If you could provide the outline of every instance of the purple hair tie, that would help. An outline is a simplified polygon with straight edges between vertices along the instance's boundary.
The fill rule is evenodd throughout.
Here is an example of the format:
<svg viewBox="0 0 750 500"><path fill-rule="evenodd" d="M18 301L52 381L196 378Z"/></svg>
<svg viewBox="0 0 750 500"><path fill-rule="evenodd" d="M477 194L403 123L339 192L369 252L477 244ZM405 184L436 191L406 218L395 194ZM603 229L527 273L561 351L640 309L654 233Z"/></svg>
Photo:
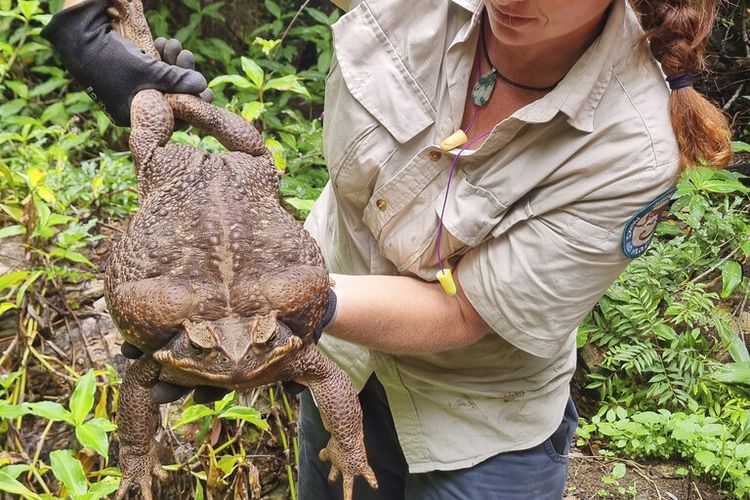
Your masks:
<svg viewBox="0 0 750 500"><path fill-rule="evenodd" d="M675 90L693 85L695 76L691 71L687 73L679 74L671 76L666 78L666 80L669 84L670 90Z"/></svg>

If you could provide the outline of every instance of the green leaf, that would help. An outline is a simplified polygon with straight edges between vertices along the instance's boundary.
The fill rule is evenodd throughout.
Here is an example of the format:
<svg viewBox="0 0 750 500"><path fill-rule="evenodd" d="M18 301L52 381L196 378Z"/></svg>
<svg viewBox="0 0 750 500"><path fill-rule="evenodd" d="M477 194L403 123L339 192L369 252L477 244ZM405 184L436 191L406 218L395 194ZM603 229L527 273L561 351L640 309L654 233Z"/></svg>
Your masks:
<svg viewBox="0 0 750 500"><path fill-rule="evenodd" d="M18 495L22 498L27 499L41 500L41 497L27 488L21 483L11 476L4 470L0 470L0 490L8 493Z"/></svg>
<svg viewBox="0 0 750 500"><path fill-rule="evenodd" d="M263 430L268 430L270 425L262 418L260 413L256 409L243 406L235 406L227 409L219 414L220 418L227 419L238 419L250 423Z"/></svg>
<svg viewBox="0 0 750 500"><path fill-rule="evenodd" d="M74 262L79 263L86 264L92 267L96 267L88 259L87 257L80 253L66 249L57 248L48 253L52 257L56 257L65 259Z"/></svg>
<svg viewBox="0 0 750 500"><path fill-rule="evenodd" d="M92 449L106 459L108 458L108 448L109 442L107 433L102 427L92 420L76 426L75 433L80 444L84 446ZM101 418L97 420L105 420Z"/></svg>
<svg viewBox="0 0 750 500"><path fill-rule="evenodd" d="M285 153L285 149L281 143L274 139L268 139L265 143L269 150L271 151L274 162L276 169L282 171L286 169L287 163Z"/></svg>
<svg viewBox="0 0 750 500"><path fill-rule="evenodd" d="M107 497L111 494L116 491L119 486L121 479L116 477L109 476L91 485L86 500L98 500Z"/></svg>
<svg viewBox="0 0 750 500"><path fill-rule="evenodd" d="M281 9L277 3L272 0L265 0L265 6L269 13L270 13L276 18L280 18L281 16Z"/></svg>
<svg viewBox="0 0 750 500"><path fill-rule="evenodd" d="M314 205L315 200L310 200L293 197L285 198L286 202L297 210L302 211L307 211L307 212L311 211Z"/></svg>
<svg viewBox="0 0 750 500"><path fill-rule="evenodd" d="M243 89L253 87L253 83L247 79L239 75L222 75L213 79L208 85L210 87L214 87L223 84L229 83L239 88Z"/></svg>
<svg viewBox="0 0 750 500"><path fill-rule="evenodd" d="M0 401L0 418L5 419L14 419L20 417L29 413L30 412L27 406L23 405L17 405L11 404L6 401Z"/></svg>
<svg viewBox="0 0 750 500"><path fill-rule="evenodd" d="M281 91L291 91L305 96L309 98L310 95L307 89L301 84L297 75L287 75L282 77L269 80L263 87L265 89L273 89Z"/></svg>
<svg viewBox="0 0 750 500"><path fill-rule="evenodd" d="M264 70L253 60L243 56L241 58L241 62L242 68L248 78L253 84L257 89L262 89L265 76Z"/></svg>
<svg viewBox="0 0 750 500"><path fill-rule="evenodd" d="M750 457L750 443L742 443L737 445L734 451L735 457L740 458L746 458Z"/></svg>
<svg viewBox="0 0 750 500"><path fill-rule="evenodd" d="M722 267L722 283L723 283L721 295L722 298L726 298L732 295L736 288L741 284L743 275L742 268L738 262L731 260L733 261L727 261Z"/></svg>
<svg viewBox="0 0 750 500"><path fill-rule="evenodd" d="M236 395L236 391L231 391L225 395L222 399L214 403L214 413L218 413L225 409L234 399Z"/></svg>
<svg viewBox="0 0 750 500"><path fill-rule="evenodd" d="M25 19L31 19L36 12L39 8L39 1L31 1L25 0L20 2L19 1L19 6L22 13Z"/></svg>
<svg viewBox="0 0 750 500"><path fill-rule="evenodd" d="M69 495L75 498L87 494L88 486L83 468L79 460L75 458L70 450L55 450L50 453L50 462L54 476L63 483L68 491Z"/></svg>
<svg viewBox="0 0 750 500"><path fill-rule="evenodd" d="M21 225L11 225L0 229L0 239L10 237L26 234L26 228Z"/></svg>
<svg viewBox="0 0 750 500"><path fill-rule="evenodd" d="M741 384L750 386L750 361L744 361L742 362L735 362L722 365L713 375L717 381L728 384Z"/></svg>
<svg viewBox="0 0 750 500"><path fill-rule="evenodd" d="M618 463L614 465L614 466L611 473L611 476L616 479L620 479L624 477L627 471L626 465L622 463Z"/></svg>
<svg viewBox="0 0 750 500"><path fill-rule="evenodd" d="M72 414L59 403L50 401L41 401L26 404L32 414L53 421L63 421L71 425L75 425L75 421Z"/></svg>
<svg viewBox="0 0 750 500"><path fill-rule="evenodd" d="M83 423L85 419L93 407L94 399L96 388L96 377L93 370L89 370L85 375L80 378L72 394L70 401L70 409L77 425Z"/></svg>
<svg viewBox="0 0 750 500"><path fill-rule="evenodd" d="M18 272L7 273L0 276L0 291L10 287L14 286L25 279L29 273L28 271L16 271Z"/></svg>
<svg viewBox="0 0 750 500"><path fill-rule="evenodd" d="M183 412L182 417L175 422L172 427L176 429L177 428L200 419L214 414L214 411L210 408L201 404L196 404L189 407Z"/></svg>
<svg viewBox="0 0 750 500"><path fill-rule="evenodd" d="M253 101L244 105L241 112L241 116L247 121L252 122L256 120L261 115L265 108L262 102L257 101Z"/></svg>
<svg viewBox="0 0 750 500"><path fill-rule="evenodd" d="M750 153L750 144L740 141L733 141L731 144L733 152L743 152Z"/></svg>

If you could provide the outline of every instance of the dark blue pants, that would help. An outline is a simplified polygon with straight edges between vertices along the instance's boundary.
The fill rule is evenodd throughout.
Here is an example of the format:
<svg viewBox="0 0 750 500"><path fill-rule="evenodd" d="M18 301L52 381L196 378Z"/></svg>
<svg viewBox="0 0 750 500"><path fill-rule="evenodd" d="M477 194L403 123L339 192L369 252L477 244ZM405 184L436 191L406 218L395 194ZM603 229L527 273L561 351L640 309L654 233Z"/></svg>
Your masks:
<svg viewBox="0 0 750 500"><path fill-rule="evenodd" d="M538 446L525 450L498 454L472 467L458 470L410 474L399 444L384 389L373 375L359 395L363 411L364 436L368 459L379 483L379 490L372 490L363 479L357 478L354 485L354 500L463 500L559 500L563 497L568 465L567 454L577 425L578 417L572 399L568 402L563 420L553 435ZM308 390L301 394L299 429L300 453L299 462L299 500L337 500L342 498L341 479L331 486L327 481L330 465L319 460L318 453L327 443L329 435L324 429L317 409Z"/></svg>

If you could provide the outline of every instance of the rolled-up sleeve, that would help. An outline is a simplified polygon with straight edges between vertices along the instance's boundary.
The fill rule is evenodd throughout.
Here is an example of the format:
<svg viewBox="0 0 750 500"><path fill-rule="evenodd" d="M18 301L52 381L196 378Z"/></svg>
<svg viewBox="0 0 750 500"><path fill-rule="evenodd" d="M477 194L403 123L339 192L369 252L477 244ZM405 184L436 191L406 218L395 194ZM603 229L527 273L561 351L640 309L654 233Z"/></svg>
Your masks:
<svg viewBox="0 0 750 500"><path fill-rule="evenodd" d="M458 277L465 294L478 313L495 332L518 348L537 356L548 358L557 354L587 313L630 261L618 250L619 234L567 215L563 218L552 216L528 220L472 249L462 258L458 267Z"/></svg>

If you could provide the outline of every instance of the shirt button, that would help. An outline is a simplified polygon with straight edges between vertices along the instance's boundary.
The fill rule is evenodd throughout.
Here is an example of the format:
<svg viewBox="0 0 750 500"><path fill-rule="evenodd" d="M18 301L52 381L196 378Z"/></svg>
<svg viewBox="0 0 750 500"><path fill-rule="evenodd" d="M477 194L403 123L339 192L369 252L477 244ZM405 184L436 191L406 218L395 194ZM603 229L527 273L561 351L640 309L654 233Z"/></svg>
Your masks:
<svg viewBox="0 0 750 500"><path fill-rule="evenodd" d="M376 206L380 211L384 211L386 209L387 205L385 200L383 199L378 199L376 202Z"/></svg>
<svg viewBox="0 0 750 500"><path fill-rule="evenodd" d="M432 151L429 153L429 157L432 161L436 161L440 159L442 155L439 151Z"/></svg>

